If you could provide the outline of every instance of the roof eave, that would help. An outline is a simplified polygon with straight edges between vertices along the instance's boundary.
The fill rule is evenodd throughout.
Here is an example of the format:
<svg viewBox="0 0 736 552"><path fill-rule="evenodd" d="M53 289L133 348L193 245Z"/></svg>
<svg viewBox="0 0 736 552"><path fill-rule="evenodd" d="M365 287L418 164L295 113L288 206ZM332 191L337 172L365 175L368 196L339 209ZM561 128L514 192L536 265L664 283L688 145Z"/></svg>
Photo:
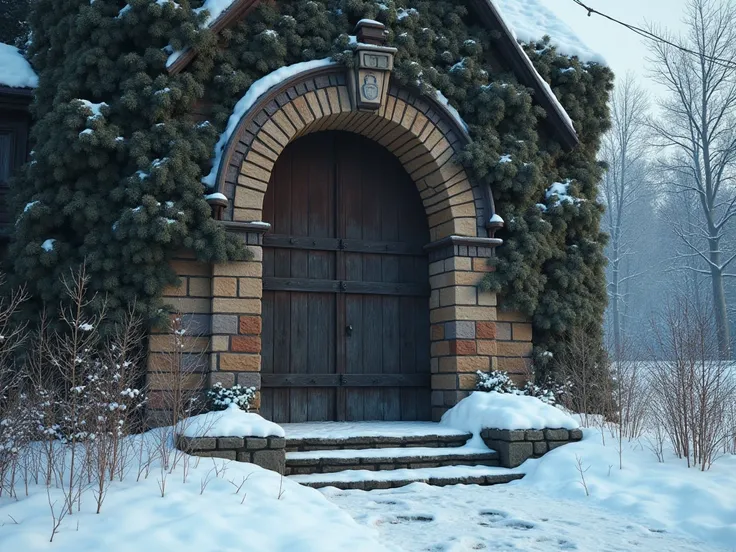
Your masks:
<svg viewBox="0 0 736 552"><path fill-rule="evenodd" d="M548 115L546 120L553 128L565 148L572 149L579 144L579 139L575 130L571 125L556 98L552 97L553 92L547 87L498 11L491 0L470 0L470 4L476 9L483 25L490 29L500 31L501 37L499 43L500 53L508 60L521 83L535 90L535 99ZM262 0L236 0L231 7L210 24L210 29L217 34L227 27L248 15L260 4ZM168 72L173 75L180 73L196 58L196 52L190 49L186 51L168 68Z"/></svg>
<svg viewBox="0 0 736 552"><path fill-rule="evenodd" d="M535 99L548 115L547 120L556 132L565 148L572 149L580 143L576 130L569 123L568 118L556 98L552 97L553 92L548 88L515 38L512 32L491 0L470 0L480 17L483 24L488 28L500 31L501 37L499 44L500 52L510 63L514 72L518 77L521 83L535 90Z"/></svg>
<svg viewBox="0 0 736 552"><path fill-rule="evenodd" d="M0 109L17 110L27 111L30 104L33 98L34 89L30 88L19 88L0 85Z"/></svg>

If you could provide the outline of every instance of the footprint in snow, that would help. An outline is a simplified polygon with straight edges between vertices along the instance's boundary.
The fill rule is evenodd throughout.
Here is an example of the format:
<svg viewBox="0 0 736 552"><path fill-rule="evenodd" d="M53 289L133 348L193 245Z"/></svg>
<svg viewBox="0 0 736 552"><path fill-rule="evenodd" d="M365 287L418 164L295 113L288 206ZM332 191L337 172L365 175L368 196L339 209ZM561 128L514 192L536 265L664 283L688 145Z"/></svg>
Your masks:
<svg viewBox="0 0 736 552"><path fill-rule="evenodd" d="M433 522L435 518L430 515L421 515L407 516L401 515L396 518L399 522Z"/></svg>
<svg viewBox="0 0 736 552"><path fill-rule="evenodd" d="M535 528L534 524L530 522L521 520L510 520L503 524L507 527L525 531L530 530Z"/></svg>
<svg viewBox="0 0 736 552"><path fill-rule="evenodd" d="M503 519L508 517L508 514L500 511L490 510L483 510L479 512L481 516L483 516L492 520L498 520Z"/></svg>

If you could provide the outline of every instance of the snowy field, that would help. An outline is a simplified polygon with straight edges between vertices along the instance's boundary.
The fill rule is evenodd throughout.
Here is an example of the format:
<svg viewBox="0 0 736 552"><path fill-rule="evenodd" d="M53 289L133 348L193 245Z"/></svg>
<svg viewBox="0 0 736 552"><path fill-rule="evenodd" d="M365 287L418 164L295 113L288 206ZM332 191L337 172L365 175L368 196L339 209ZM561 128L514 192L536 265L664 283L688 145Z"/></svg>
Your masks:
<svg viewBox="0 0 736 552"><path fill-rule="evenodd" d="M263 551L304 552L377 552L505 550L552 551L556 550L603 551L736 551L736 456L721 456L707 473L687 468L683 461L669 455L659 464L645 441L625 442L622 449L623 469L619 469L619 446L614 437L597 429L585 429L583 441L556 449L541 459L528 461L516 470L528 474L522 481L493 487L459 485L437 489L418 482L402 489L370 491L313 490L249 464L189 456L169 451L169 469L163 469L157 450L162 442L155 432L129 438L125 480L111 482L100 514L96 514L96 494L93 486L86 487L72 514L61 519L53 543L49 543L53 524L51 512L58 516L65 499L59 487L34 484L16 487L17 497L0 496L0 551L121 552L148 550L187 552ZM218 415L217 433L226 429L241 432L243 423L251 429L262 422L232 409ZM483 394L480 414L497 417L506 412L506 400L494 402L491 394ZM540 417L547 409L538 405L527 414ZM459 423L470 419L458 409Z"/></svg>

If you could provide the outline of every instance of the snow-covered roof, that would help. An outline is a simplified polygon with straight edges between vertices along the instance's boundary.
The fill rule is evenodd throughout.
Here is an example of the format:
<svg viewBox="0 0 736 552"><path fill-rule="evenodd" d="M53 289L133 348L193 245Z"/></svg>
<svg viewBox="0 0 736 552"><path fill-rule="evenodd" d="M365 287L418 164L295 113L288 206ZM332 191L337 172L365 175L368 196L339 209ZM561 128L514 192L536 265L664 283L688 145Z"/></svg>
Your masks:
<svg viewBox="0 0 736 552"><path fill-rule="evenodd" d="M23 56L17 48L8 44L0 43L0 86L5 86L15 88L34 88L38 86L38 77L28 61Z"/></svg>
<svg viewBox="0 0 736 552"><path fill-rule="evenodd" d="M540 39L546 35L550 36L552 45L557 47L559 53L569 56L577 56L581 61L605 64L604 58L599 54L588 47L567 24L557 17L554 11L544 5L552 1L557 2L561 0L491 0L516 39L523 42L531 42Z"/></svg>

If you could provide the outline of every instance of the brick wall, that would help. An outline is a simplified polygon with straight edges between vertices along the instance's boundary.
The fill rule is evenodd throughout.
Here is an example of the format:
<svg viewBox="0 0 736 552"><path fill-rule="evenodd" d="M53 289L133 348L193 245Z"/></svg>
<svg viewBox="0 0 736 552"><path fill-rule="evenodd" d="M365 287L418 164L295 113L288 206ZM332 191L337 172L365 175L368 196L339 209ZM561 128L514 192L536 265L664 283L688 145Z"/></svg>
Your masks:
<svg viewBox="0 0 736 552"><path fill-rule="evenodd" d="M178 385L184 392L194 392L206 387L209 370L209 352L210 348L212 264L197 262L192 255L182 252L170 263L180 278L180 285L164 289L164 302L171 307L170 327L154 328L149 338L148 375L149 396L148 413L150 425L171 424L170 410L173 402L172 394ZM179 327L185 332L180 337L171 331Z"/></svg>

